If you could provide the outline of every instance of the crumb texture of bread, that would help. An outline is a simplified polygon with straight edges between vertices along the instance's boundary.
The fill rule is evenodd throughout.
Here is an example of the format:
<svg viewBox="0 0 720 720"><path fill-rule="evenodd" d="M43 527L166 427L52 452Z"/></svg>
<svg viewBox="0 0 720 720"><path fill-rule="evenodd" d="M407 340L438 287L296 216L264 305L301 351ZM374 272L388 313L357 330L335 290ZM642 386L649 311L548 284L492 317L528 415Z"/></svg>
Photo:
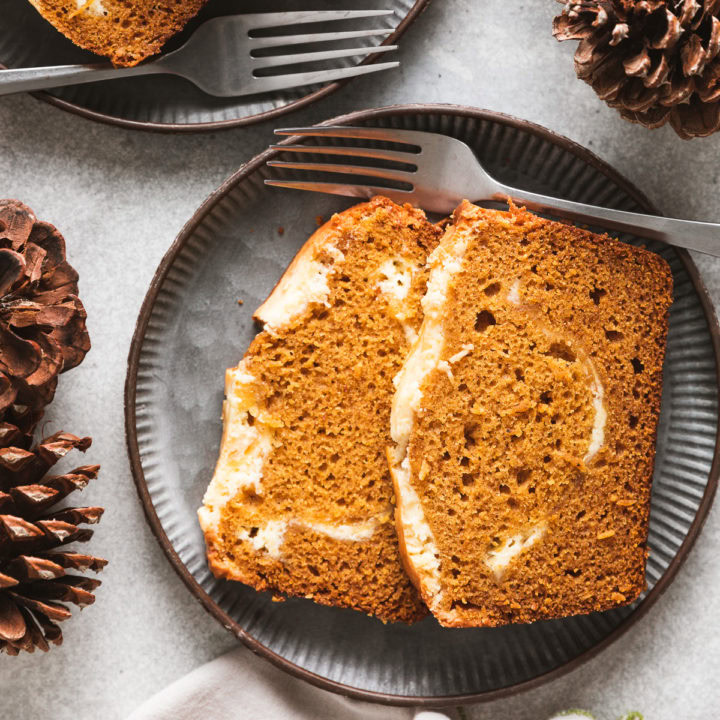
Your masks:
<svg viewBox="0 0 720 720"><path fill-rule="evenodd" d="M390 420L394 445L388 453L397 499L396 517L405 567L434 615L445 626L492 626L600 611L632 602L644 589L650 498L669 309L672 299L672 274L665 260L651 252L513 208L508 212L486 210L465 202L458 208L438 248L432 253L422 330L399 376Z"/></svg>
<svg viewBox="0 0 720 720"><path fill-rule="evenodd" d="M216 575L284 595L312 598L318 603L354 608L389 622L415 622L428 612L402 566L393 511L394 494L385 452L391 440L389 431L393 381L422 322L421 300L427 284L426 259L443 234L419 211L379 197L334 216L308 240L256 316L264 324L239 366L227 371L224 430L219 461L198 515L206 537L210 566Z"/></svg>
<svg viewBox="0 0 720 720"><path fill-rule="evenodd" d="M189 20L196 15L208 0L29 0L43 17L75 44L82 48L107 57L117 66L132 66L159 52L166 41L185 27Z"/></svg>

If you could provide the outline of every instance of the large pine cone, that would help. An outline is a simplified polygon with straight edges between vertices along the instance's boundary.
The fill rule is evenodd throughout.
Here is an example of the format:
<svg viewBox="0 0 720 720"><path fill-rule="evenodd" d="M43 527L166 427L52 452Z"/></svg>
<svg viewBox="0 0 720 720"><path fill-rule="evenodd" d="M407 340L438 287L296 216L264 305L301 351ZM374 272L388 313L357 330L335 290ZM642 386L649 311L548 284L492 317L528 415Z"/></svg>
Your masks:
<svg viewBox="0 0 720 720"><path fill-rule="evenodd" d="M79 526L98 522L103 512L100 507L54 508L56 504L75 490L81 490L98 474L99 466L83 466L59 476L45 476L48 470L72 449L86 450L91 442L90 438L80 438L61 432L45 439L30 450L12 446L0 448L0 650L15 656L22 650L32 652L37 648L47 652L50 643L62 643L62 632L57 623L70 617L71 613L65 602L83 607L94 602L93 592L101 581L76 574L72 571L100 571L106 564L105 560L70 550L66 546L73 542L85 542L92 537L94 531Z"/></svg>
<svg viewBox="0 0 720 720"><path fill-rule="evenodd" d="M575 67L578 77L590 84L599 96L629 120L654 128L669 122L681 138L707 136L720 128L720 0L579 0L565 3L565 8L554 21L554 35L558 40L580 39L575 55Z"/></svg>
<svg viewBox="0 0 720 720"><path fill-rule="evenodd" d="M91 346L85 325L86 312L78 296L77 273L66 260L64 239L52 225L37 221L31 210L21 203L11 200L0 200L0 417L30 434L44 407L54 396L58 374L79 364Z"/></svg>

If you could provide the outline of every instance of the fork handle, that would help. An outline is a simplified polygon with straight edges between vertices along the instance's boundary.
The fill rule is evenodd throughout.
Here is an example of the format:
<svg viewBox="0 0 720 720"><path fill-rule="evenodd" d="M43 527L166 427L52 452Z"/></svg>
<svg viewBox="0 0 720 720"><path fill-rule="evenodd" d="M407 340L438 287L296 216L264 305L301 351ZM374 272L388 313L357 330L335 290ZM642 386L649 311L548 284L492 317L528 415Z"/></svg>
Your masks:
<svg viewBox="0 0 720 720"><path fill-rule="evenodd" d="M41 90L70 85L81 84L132 76L143 75L161 72L156 63L152 63L128 68L116 68L108 63L99 64L69 65L0 70L0 95L7 95L15 93Z"/></svg>
<svg viewBox="0 0 720 720"><path fill-rule="evenodd" d="M502 189L495 194L494 199L505 202L509 196L516 204L526 206L532 210L574 221L580 221L606 228L632 233L638 236L661 241L666 243L720 257L720 224L707 222L692 221L618 210L575 202L502 186Z"/></svg>

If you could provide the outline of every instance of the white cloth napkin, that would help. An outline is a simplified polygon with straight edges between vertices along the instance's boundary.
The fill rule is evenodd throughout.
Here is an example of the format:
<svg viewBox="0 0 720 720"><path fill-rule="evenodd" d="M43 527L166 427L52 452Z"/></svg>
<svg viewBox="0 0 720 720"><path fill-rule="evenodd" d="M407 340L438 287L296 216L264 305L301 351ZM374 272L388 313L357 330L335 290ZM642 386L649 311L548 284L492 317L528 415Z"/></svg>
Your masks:
<svg viewBox="0 0 720 720"><path fill-rule="evenodd" d="M411 720L454 720L458 717L456 711L450 710L445 713L419 712L412 709L381 706L348 699L314 687L283 672L244 648L239 648L200 667L155 695L131 715L128 720Z"/></svg>
<svg viewBox="0 0 720 720"><path fill-rule="evenodd" d="M456 708L435 712L376 705L350 699L316 688L283 672L244 648L239 648L198 668L155 695L132 714L126 720L459 720L468 714L460 714ZM568 710L553 716L550 720L594 720L594 716L582 710ZM617 720L642 720L642 715L632 712Z"/></svg>

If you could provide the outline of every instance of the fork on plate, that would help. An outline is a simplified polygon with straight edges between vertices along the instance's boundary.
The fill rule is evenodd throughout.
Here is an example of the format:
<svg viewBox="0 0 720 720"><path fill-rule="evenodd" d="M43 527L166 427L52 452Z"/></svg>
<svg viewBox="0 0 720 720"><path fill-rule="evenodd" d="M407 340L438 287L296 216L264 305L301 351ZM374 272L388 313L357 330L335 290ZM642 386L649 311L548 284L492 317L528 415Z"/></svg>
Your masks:
<svg viewBox="0 0 720 720"><path fill-rule="evenodd" d="M327 83L397 67L397 61L339 68L258 76L255 71L307 63L383 53L397 49L395 45L380 45L256 57L252 54L259 50L391 35L392 30L384 29L351 30L336 32L325 31L291 35L252 36L253 31L297 25L381 17L394 14L392 10L336 10L246 14L233 15L211 19L202 24L180 48L158 58L130 68L114 68L109 63L0 70L0 95L47 89L69 85L155 74L172 74L188 79L205 92L213 96L230 97L269 92L321 83Z"/></svg>
<svg viewBox="0 0 720 720"><path fill-rule="evenodd" d="M576 202L531 192L502 184L488 173L468 145L457 139L439 133L370 127L316 126L314 127L278 129L275 134L285 136L299 136L330 139L331 143L321 145L296 143L270 146L275 150L298 155L298 160L269 160L266 165L288 171L312 171L309 178L289 177L265 179L267 185L313 191L366 199L380 193L397 202L408 202L430 212L449 214L464 199L479 202L509 200L542 213L624 232L720 257L720 224L677 219L631 212ZM399 145L398 149L336 145L335 139L346 140L377 141ZM325 160L307 159L309 155L325 156ZM326 181L327 174L331 174L334 180ZM355 184L353 178L363 178Z"/></svg>

